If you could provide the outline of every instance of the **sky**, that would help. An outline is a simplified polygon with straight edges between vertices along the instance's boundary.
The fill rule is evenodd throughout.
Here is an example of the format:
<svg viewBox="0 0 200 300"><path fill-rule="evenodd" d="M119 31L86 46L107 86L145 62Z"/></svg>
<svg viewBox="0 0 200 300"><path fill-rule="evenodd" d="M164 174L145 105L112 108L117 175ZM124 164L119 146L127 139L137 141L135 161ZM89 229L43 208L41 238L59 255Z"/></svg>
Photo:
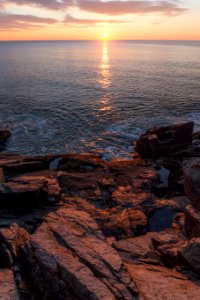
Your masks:
<svg viewBox="0 0 200 300"><path fill-rule="evenodd" d="M155 0L0 0L0 40L98 40L102 38L104 32L106 32L110 40L120 40L200 40L200 0L163 0L159 1Z"/></svg>

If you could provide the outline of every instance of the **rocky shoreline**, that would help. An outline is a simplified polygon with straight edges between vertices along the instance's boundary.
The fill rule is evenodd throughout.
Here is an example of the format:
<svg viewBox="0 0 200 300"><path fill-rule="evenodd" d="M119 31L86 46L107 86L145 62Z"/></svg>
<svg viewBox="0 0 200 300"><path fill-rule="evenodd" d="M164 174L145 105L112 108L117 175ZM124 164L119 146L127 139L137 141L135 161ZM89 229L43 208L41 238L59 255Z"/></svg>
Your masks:
<svg viewBox="0 0 200 300"><path fill-rule="evenodd" d="M122 299L161 300L199 299L200 289L200 143L200 133L193 134L194 123L189 123L150 129L138 139L132 160L115 160L107 163L98 156L89 154L78 154L30 156L4 153L0 152L0 299L97 299L101 300ZM0 132L0 145L4 145L11 132L7 131L7 135Z"/></svg>

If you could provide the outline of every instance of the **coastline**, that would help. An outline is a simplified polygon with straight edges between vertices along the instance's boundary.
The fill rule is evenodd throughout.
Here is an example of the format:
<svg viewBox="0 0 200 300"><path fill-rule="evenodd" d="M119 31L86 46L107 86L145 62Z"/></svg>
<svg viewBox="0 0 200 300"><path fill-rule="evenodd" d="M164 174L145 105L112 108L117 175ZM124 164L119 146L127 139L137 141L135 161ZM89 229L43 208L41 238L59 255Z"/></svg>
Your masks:
<svg viewBox="0 0 200 300"><path fill-rule="evenodd" d="M119 159L108 162L102 160L98 155L86 154L74 154L34 156L0 153L0 214L1 218L0 229L0 286L2 295L9 295L10 299L30 299L30 294L37 299L158 299L164 297L168 299L199 299L200 283L198 276L200 272L200 259L198 249L200 249L200 208L198 183L200 176L200 132L192 134L193 126L190 122L185 125L181 124L149 130L137 140L137 149L139 154L135 153L132 160Z"/></svg>

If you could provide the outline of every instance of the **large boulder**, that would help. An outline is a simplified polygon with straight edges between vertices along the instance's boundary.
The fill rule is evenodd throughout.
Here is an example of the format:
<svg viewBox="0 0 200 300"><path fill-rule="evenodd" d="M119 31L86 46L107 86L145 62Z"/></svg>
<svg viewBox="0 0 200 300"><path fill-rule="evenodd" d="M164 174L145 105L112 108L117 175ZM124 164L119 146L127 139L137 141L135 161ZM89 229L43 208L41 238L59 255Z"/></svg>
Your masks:
<svg viewBox="0 0 200 300"><path fill-rule="evenodd" d="M1 130L0 131L0 145L1 147L10 136L11 135L11 131L8 129L3 129Z"/></svg>
<svg viewBox="0 0 200 300"><path fill-rule="evenodd" d="M200 158L190 160L185 166L184 169L184 182L185 192L191 203L197 210L200 210Z"/></svg>
<svg viewBox="0 0 200 300"><path fill-rule="evenodd" d="M136 143L136 150L142 158L158 158L164 156L168 156L176 151L184 149L183 148L192 144L192 135L194 126L194 122L187 122L189 123L180 124L169 126L157 127L147 130L144 134L140 136Z"/></svg>

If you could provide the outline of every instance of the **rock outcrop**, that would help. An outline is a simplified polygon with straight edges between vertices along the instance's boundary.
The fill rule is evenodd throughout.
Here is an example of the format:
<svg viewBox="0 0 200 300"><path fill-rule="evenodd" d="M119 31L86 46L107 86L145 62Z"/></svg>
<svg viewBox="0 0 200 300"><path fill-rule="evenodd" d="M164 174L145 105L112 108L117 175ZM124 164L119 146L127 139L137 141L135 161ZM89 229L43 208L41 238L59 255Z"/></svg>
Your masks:
<svg viewBox="0 0 200 300"><path fill-rule="evenodd" d="M136 299L152 300L169 299L199 300L200 282L197 277L200 273L200 261L199 257L200 241L199 167L200 149L196 142L191 144L193 123L150 130L138 140L139 153L143 157L150 157L152 160L145 161L136 155L131 161L121 160L106 162L96 155L88 154L80 155L76 154L35 156L28 156L0 153L0 288L1 292L0 299L66 299L70 300L87 299L103 299L107 300ZM159 159L151 158L168 155Z"/></svg>
<svg viewBox="0 0 200 300"><path fill-rule="evenodd" d="M136 150L142 158L158 158L164 156L168 156L176 151L181 150L186 147L192 144L192 136L194 125L193 121L188 123L175 125L173 126L157 127L147 130L145 134L141 135L141 136L136 143Z"/></svg>
<svg viewBox="0 0 200 300"><path fill-rule="evenodd" d="M11 135L11 131L8 129L1 129L0 132L0 146L2 146Z"/></svg>
<svg viewBox="0 0 200 300"><path fill-rule="evenodd" d="M185 192L189 199L191 204L186 207L185 212L185 222L184 226L185 232L186 233L188 237L200 237L200 158L190 159L185 165L184 168L184 182Z"/></svg>

